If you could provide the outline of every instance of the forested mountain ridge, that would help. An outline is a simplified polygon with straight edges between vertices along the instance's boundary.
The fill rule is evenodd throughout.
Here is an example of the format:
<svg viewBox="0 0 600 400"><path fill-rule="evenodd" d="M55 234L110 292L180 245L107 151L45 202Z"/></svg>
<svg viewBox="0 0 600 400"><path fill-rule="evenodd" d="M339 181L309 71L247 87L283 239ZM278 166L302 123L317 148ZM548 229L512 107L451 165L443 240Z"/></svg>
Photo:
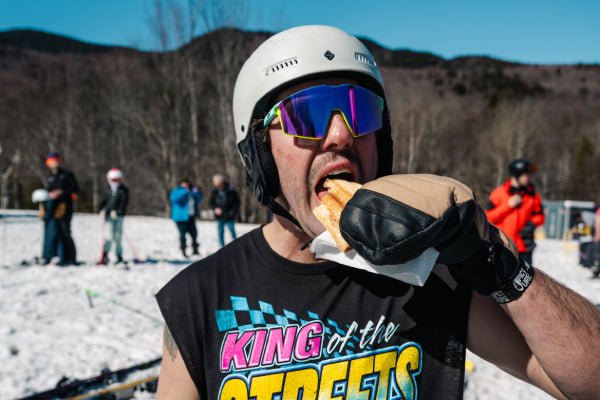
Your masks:
<svg viewBox="0 0 600 400"><path fill-rule="evenodd" d="M127 48L91 44L48 33L26 30L0 32L0 146L1 207L28 207L31 190L42 186L47 172L43 159L50 150L62 152L67 166L77 174L81 188L78 211L95 211L105 184L104 175L110 167L121 167L132 193L131 213L163 215L168 211L168 193L182 175L190 177L208 196L212 173L225 172L243 196L242 220L257 221L264 217L245 185L244 170L236 151L231 116L231 99L235 78L246 57L271 33L222 29L199 37L173 51L145 52ZM381 68L392 118L396 173L428 172L453 176L472 186L484 204L489 191L506 178L506 166L513 157L528 157L538 165L535 185L545 199L600 200L600 65L532 65L503 61L484 56L464 57L447 60L430 53L387 49L367 39L363 39Z"/></svg>

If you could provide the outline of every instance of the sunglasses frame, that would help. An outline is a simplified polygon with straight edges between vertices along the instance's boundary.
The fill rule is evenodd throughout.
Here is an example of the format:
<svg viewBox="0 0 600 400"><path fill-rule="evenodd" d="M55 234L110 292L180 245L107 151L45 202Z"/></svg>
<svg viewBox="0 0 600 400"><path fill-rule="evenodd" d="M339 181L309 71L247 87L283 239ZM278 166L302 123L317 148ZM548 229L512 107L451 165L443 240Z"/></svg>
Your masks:
<svg viewBox="0 0 600 400"><path fill-rule="evenodd" d="M336 88L348 87L350 92L350 88L358 88L369 92L378 98L381 104L381 113L384 109L384 99L372 91L359 85L351 84L343 84L334 86L328 85L319 85L303 89L295 93L276 103L269 111L266 115L263 121L263 126L266 127L277 117L279 118L279 124L281 129L284 134L293 137L314 140L319 140L325 137L325 131L321 137L311 137L291 134L286 131L283 126L283 118L282 120L280 105L301 93L316 88L328 87L333 89ZM353 137L358 137L367 135L376 132L376 130L362 134L355 133L355 128L351 126L344 112L339 108L331 108L329 115L330 120L332 112L339 112Z"/></svg>

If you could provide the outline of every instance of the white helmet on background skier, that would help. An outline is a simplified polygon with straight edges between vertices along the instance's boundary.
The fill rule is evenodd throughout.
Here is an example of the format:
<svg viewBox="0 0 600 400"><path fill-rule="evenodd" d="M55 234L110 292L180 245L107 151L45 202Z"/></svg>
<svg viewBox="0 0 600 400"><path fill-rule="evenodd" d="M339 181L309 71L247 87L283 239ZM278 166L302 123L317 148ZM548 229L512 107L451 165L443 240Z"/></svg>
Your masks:
<svg viewBox="0 0 600 400"><path fill-rule="evenodd" d="M32 196L32 202L35 203L40 203L48 201L51 199L47 190L45 189L37 189L33 191Z"/></svg>
<svg viewBox="0 0 600 400"><path fill-rule="evenodd" d="M111 168L107 173L106 177L109 182L118 182L122 181L123 177L123 174L121 170L117 168Z"/></svg>
<svg viewBox="0 0 600 400"><path fill-rule="evenodd" d="M318 78L339 77L351 79L380 96L384 101L382 128L377 133L378 159L378 176L390 174L392 169L392 143L388 112L381 75L372 56L364 44L354 37L335 27L311 25L292 28L272 36L259 46L244 64L237 78L233 98L233 111L237 145L247 171L247 183L259 202L278 214L278 207L274 200L279 193L279 176L269 146L261 140L256 140L256 135L251 126L254 119L262 119L273 106L277 95L284 90L301 82Z"/></svg>

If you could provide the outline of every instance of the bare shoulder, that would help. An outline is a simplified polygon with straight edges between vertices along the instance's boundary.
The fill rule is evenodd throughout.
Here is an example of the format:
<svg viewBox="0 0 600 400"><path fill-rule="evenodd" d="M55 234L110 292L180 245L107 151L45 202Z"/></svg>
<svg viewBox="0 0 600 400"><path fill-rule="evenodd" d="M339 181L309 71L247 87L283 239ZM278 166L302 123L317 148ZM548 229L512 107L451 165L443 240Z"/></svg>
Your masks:
<svg viewBox="0 0 600 400"><path fill-rule="evenodd" d="M166 399L180 399L199 400L200 398L195 386L190 376L184 361L179 351L172 335L165 324L163 335L163 355L156 397L157 400Z"/></svg>

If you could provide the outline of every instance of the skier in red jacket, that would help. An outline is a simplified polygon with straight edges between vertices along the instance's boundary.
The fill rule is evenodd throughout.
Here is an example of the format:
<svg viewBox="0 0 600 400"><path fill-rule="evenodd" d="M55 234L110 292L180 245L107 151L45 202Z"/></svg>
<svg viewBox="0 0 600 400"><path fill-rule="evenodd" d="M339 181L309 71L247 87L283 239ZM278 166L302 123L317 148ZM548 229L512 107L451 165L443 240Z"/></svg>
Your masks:
<svg viewBox="0 0 600 400"><path fill-rule="evenodd" d="M531 181L531 175L537 170L536 166L526 159L515 159L509 165L510 178L503 184L491 192L489 199L489 205L486 213L488 220L506 233L516 244L520 257L531 264L533 250L535 246L534 237L535 228L543 224L545 219L541 198L535 191Z"/></svg>

